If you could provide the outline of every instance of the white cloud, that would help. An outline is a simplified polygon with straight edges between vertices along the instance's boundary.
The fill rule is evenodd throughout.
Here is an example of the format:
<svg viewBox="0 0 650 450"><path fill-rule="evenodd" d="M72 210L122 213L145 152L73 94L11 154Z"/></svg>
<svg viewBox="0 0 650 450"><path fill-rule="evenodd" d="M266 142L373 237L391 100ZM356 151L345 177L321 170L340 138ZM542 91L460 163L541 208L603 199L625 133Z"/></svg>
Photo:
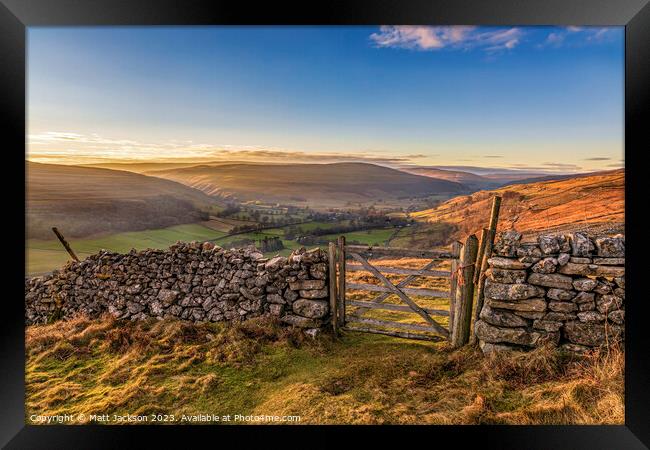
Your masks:
<svg viewBox="0 0 650 450"><path fill-rule="evenodd" d="M587 27L569 26L560 31L554 31L548 34L545 40L539 47L551 46L558 47L562 45L578 45L587 43L600 42L606 40L611 34L613 28L607 27Z"/></svg>
<svg viewBox="0 0 650 450"><path fill-rule="evenodd" d="M379 32L371 34L370 38L377 47L385 47L404 48L425 51L432 51L445 48L462 49L482 48L487 52L493 52L512 49L518 45L523 34L522 30L518 28L512 28L481 31L478 27L472 26L381 26Z"/></svg>

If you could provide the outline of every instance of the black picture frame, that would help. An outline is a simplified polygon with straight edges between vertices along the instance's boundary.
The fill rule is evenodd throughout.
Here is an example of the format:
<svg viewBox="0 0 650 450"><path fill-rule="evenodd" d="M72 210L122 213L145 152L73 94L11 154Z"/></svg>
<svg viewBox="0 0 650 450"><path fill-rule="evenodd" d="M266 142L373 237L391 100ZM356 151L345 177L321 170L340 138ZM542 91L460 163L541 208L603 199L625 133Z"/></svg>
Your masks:
<svg viewBox="0 0 650 450"><path fill-rule="evenodd" d="M0 364L1 384L0 444L9 448L109 448L133 446L136 438L145 438L150 448L154 439L169 443L179 427L30 426L25 424L24 347L24 304L18 291L24 272L24 250L18 236L25 234L24 193L18 186L24 179L25 124L26 26L245 24L366 24L579 25L625 25L625 127L626 217L628 298L626 320L625 426L540 426L406 427L362 427L353 429L381 439L387 432L406 431L407 442L439 446L449 437L454 448L471 440L489 448L510 448L633 449L650 447L650 343L645 328L649 301L644 297L643 280L639 279L646 249L643 242L644 184L643 152L650 148L648 136L648 103L650 91L650 6L647 0L410 0L367 0L316 2L297 4L286 2L267 2L254 5L216 0L171 1L81 0L0 0L0 114L5 127L3 151L6 174L2 179L5 206L11 206L11 213L6 213L4 236L5 285L13 288L3 295ZM259 440L258 445L268 445L259 427L249 428L204 426L181 429L196 446L201 441L225 446L224 433L237 433L238 447ZM349 432L353 427L330 427L274 427L277 443L286 443L299 432L307 444L336 442L335 432Z"/></svg>

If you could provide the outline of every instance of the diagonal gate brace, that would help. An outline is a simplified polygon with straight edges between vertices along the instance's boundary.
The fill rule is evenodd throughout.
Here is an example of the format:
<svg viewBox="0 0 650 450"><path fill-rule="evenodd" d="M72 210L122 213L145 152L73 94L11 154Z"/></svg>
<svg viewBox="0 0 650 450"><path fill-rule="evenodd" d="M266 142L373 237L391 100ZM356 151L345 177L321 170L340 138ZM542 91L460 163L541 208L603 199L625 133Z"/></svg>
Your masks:
<svg viewBox="0 0 650 450"><path fill-rule="evenodd" d="M410 306L413 311L420 315L436 332L447 338L449 335L449 331L440 325L412 300L399 288L393 284L364 258L360 255L356 253L350 252L351 256L360 263L370 272L381 281L385 284L385 286L389 289L403 301Z"/></svg>

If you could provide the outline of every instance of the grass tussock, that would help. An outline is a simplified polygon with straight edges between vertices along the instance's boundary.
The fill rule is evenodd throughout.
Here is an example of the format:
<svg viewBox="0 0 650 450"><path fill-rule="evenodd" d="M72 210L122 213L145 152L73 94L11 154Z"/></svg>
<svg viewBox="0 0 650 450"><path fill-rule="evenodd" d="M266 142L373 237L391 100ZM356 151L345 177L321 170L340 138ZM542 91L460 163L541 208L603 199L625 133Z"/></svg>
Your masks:
<svg viewBox="0 0 650 450"><path fill-rule="evenodd" d="M299 415L302 423L350 423L365 424L399 423L457 424L624 424L624 353L617 347L582 357L563 355L547 347L530 352L484 357L478 349L469 347L454 351L445 345L396 339L385 336L349 332L336 341L326 334L314 340L270 320L258 319L231 326L220 324L195 325L175 320L136 322L121 322L108 318L92 321L83 318L27 328L27 419L32 414L82 413L89 414L218 414Z"/></svg>

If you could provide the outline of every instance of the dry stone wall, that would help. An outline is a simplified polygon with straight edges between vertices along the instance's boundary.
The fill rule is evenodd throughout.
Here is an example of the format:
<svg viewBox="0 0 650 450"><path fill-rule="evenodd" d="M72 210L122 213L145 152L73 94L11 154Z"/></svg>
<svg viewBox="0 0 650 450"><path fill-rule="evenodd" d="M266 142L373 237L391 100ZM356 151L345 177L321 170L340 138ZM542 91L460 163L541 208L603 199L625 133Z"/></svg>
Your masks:
<svg viewBox="0 0 650 450"><path fill-rule="evenodd" d="M277 316L284 323L306 329L309 334L314 334L329 321L328 278L328 266L327 255L319 249L307 250L303 248L295 251L288 257L279 256L268 259L253 247L226 250L207 242L179 243L166 250L150 250L120 254L104 250L78 263L73 262L47 276L27 279L25 286L26 320L27 325L74 317L80 313L94 318L108 312L117 318L134 320L172 316L196 322L239 321L263 315Z"/></svg>
<svg viewBox="0 0 650 450"><path fill-rule="evenodd" d="M513 230L501 234L495 245L486 276L484 305L475 326L475 333L484 352L532 348L549 344L574 352L583 352L624 338L625 306L625 239L622 235L592 238L581 232L565 235L540 235L535 243L522 243L520 233Z"/></svg>

